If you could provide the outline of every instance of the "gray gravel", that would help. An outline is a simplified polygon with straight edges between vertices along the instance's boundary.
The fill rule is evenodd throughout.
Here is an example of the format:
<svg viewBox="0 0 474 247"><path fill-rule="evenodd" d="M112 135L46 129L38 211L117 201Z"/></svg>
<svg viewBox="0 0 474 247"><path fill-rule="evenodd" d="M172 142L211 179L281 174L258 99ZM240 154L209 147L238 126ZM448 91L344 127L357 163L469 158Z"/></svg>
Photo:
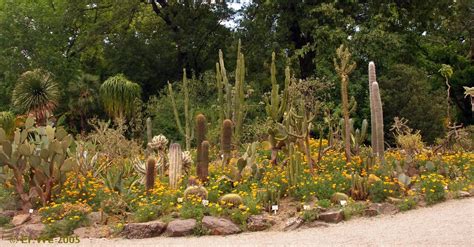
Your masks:
<svg viewBox="0 0 474 247"><path fill-rule="evenodd" d="M291 232L268 232L246 233L225 237L207 236L203 237L171 238L162 237L139 240L114 239L110 240L95 239L95 240L82 239L80 244L68 244L64 246L145 246L186 246L190 247L199 246L319 246L439 246L474 246L474 198L459 200L453 200L430 207L413 210L405 213L401 213L391 216L379 216L372 218L361 218L341 223L325 228L304 229ZM27 244L12 244L6 241L0 241L0 246L26 246ZM60 246L56 244L30 244L27 246Z"/></svg>

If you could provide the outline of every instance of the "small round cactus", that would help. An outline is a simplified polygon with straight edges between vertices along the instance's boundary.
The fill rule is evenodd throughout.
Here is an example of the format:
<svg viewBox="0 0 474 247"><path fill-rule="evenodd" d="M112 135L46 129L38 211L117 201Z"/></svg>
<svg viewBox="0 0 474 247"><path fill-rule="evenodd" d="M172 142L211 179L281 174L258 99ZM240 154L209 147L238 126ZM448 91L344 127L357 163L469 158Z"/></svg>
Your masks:
<svg viewBox="0 0 474 247"><path fill-rule="evenodd" d="M193 185L195 186L189 186L184 192L184 198L187 199L193 197L199 197L202 199L207 199L208 195L208 191L203 186L199 186Z"/></svg>
<svg viewBox="0 0 474 247"><path fill-rule="evenodd" d="M219 201L223 204L230 206L238 206L243 204L243 200L241 196L237 194L231 193L232 194L227 194L221 197Z"/></svg>
<svg viewBox="0 0 474 247"><path fill-rule="evenodd" d="M149 143L148 144L149 147L156 150L161 150L166 148L168 144L169 141L168 140L164 135L160 134L161 135L155 136L153 137L151 142Z"/></svg>

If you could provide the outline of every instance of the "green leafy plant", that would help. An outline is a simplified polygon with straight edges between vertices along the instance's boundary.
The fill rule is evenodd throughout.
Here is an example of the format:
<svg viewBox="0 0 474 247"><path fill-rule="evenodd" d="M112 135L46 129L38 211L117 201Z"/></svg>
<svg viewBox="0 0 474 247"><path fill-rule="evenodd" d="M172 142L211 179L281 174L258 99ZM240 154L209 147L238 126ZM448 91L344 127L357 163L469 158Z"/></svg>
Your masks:
<svg viewBox="0 0 474 247"><path fill-rule="evenodd" d="M119 74L108 78L100 87L100 94L105 110L111 118L116 118L123 119L129 117L133 115L134 104L135 98L140 98L141 90L140 86L134 82L130 81L122 74Z"/></svg>
<svg viewBox="0 0 474 247"><path fill-rule="evenodd" d="M433 204L444 200L446 195L445 188L447 185L443 176L435 173L432 173L426 176L424 175L421 176L421 189L425 196L425 199L428 204Z"/></svg>

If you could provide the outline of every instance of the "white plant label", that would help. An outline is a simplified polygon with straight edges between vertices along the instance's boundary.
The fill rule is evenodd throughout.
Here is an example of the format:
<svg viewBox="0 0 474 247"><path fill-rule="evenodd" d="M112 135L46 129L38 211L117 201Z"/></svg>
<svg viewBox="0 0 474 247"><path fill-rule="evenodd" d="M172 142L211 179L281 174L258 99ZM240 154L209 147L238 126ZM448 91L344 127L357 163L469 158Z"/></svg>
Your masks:
<svg viewBox="0 0 474 247"><path fill-rule="evenodd" d="M275 215L278 210L278 205L272 205L272 212L273 210Z"/></svg>
<svg viewBox="0 0 474 247"><path fill-rule="evenodd" d="M181 198L177 198L177 202L180 203L184 202L183 201L183 198L179 197Z"/></svg>
<svg viewBox="0 0 474 247"><path fill-rule="evenodd" d="M33 209L29 209L29 213L31 214L35 211Z"/></svg>
<svg viewBox="0 0 474 247"><path fill-rule="evenodd" d="M448 187L446 186L445 185L444 190L448 190Z"/></svg>
<svg viewBox="0 0 474 247"><path fill-rule="evenodd" d="M340 204L343 206L347 205L347 201L346 200L342 200L341 199Z"/></svg>
<svg viewBox="0 0 474 247"><path fill-rule="evenodd" d="M207 200L202 200L202 204L205 206L209 205L209 201Z"/></svg>
<svg viewBox="0 0 474 247"><path fill-rule="evenodd" d="M309 205L303 205L303 209L306 210L310 210L311 208L311 206Z"/></svg>

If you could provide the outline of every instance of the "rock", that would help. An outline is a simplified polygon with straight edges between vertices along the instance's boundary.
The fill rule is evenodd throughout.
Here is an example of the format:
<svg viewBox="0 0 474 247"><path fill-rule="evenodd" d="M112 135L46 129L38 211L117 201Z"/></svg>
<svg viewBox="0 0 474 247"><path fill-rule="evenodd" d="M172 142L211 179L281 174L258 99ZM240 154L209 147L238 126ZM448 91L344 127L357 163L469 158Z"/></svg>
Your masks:
<svg viewBox="0 0 474 247"><path fill-rule="evenodd" d="M336 211L330 211L319 214L318 219L324 221L324 222L333 223L338 223L344 219L343 211L342 210L338 210Z"/></svg>
<svg viewBox="0 0 474 247"><path fill-rule="evenodd" d="M298 217L294 217L287 220L283 229L285 231L290 231L295 230L301 226L304 222L302 218Z"/></svg>
<svg viewBox="0 0 474 247"><path fill-rule="evenodd" d="M466 198L471 196L471 194L469 192L465 191L458 191L458 197L462 198Z"/></svg>
<svg viewBox="0 0 474 247"><path fill-rule="evenodd" d="M318 227L324 228L329 227L329 224L328 224L324 222L318 221L314 221L306 225L307 228L320 228Z"/></svg>
<svg viewBox="0 0 474 247"><path fill-rule="evenodd" d="M75 235L82 239L91 238L106 238L110 236L111 235L111 231L109 227L107 226L100 226L98 227L81 227L74 230L74 235Z"/></svg>
<svg viewBox="0 0 474 247"><path fill-rule="evenodd" d="M45 228L45 225L40 223L36 223L38 224L27 224L22 226L15 230L15 235L18 237L25 237L31 239L35 239L39 237L40 237Z"/></svg>
<svg viewBox="0 0 474 247"><path fill-rule="evenodd" d="M390 197L388 197L387 200L389 203L396 204L403 202L403 200L398 198Z"/></svg>
<svg viewBox="0 0 474 247"><path fill-rule="evenodd" d="M104 223L104 219L107 218L105 214L106 213L98 212L92 212L88 214L87 217L88 220L91 225L97 225L102 224Z"/></svg>
<svg viewBox="0 0 474 247"><path fill-rule="evenodd" d="M28 223L33 224L35 224L42 223L41 218L41 216L39 215L31 215L31 218Z"/></svg>
<svg viewBox="0 0 474 247"><path fill-rule="evenodd" d="M241 232L241 230L239 227L229 220L221 218L218 218L210 216L204 216L202 220L202 225L204 229L209 230L210 234L213 235L226 235L233 234Z"/></svg>
<svg viewBox="0 0 474 247"><path fill-rule="evenodd" d="M348 195L347 195L343 193L338 192L334 193L331 197L331 202L333 202L335 204L340 204L341 201L348 201L349 198Z"/></svg>
<svg viewBox="0 0 474 247"><path fill-rule="evenodd" d="M125 238L132 239L137 239L155 237L160 235L165 230L166 226L166 224L158 220L154 221L153 221L142 223L132 223L125 225L124 229L122 233L125 237Z"/></svg>
<svg viewBox="0 0 474 247"><path fill-rule="evenodd" d="M194 219L189 219L185 220L175 220L170 222L167 227L165 233L167 236L174 237L178 237L183 236L192 235L194 230L196 226L196 220Z"/></svg>
<svg viewBox="0 0 474 247"><path fill-rule="evenodd" d="M373 213L375 213L372 211L377 211L378 214L392 215L398 213L399 211L398 207L392 204L388 203L372 203L365 212L370 211ZM372 216L374 215L370 215L368 216Z"/></svg>
<svg viewBox="0 0 474 247"><path fill-rule="evenodd" d="M368 208L364 210L364 215L370 217L377 216L379 213L377 209L372 208Z"/></svg>
<svg viewBox="0 0 474 247"><path fill-rule="evenodd" d="M0 214L0 216L12 218L15 216L16 211L12 210L4 210L6 211L1 211Z"/></svg>
<svg viewBox="0 0 474 247"><path fill-rule="evenodd" d="M272 226L271 220L262 215L251 215L247 220L247 229L250 231L262 231L267 229Z"/></svg>
<svg viewBox="0 0 474 247"><path fill-rule="evenodd" d="M20 214L15 216L14 216L12 220L12 224L16 226L22 225L24 223L30 219L30 214Z"/></svg>

